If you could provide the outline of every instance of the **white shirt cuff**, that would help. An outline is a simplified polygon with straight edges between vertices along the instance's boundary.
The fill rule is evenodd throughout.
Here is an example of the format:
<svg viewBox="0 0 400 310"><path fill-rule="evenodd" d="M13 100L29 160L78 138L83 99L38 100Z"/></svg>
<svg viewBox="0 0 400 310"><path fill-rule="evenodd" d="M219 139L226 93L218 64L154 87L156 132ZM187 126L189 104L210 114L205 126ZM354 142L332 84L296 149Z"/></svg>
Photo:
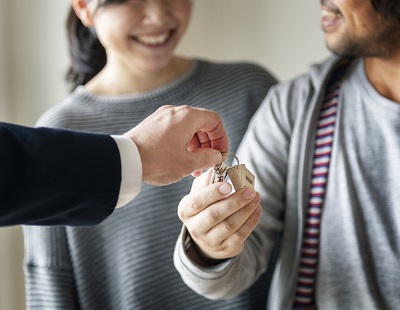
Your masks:
<svg viewBox="0 0 400 310"><path fill-rule="evenodd" d="M140 192L142 184L142 165L141 161L140 154L135 143L131 139L124 136L119 136L113 135L111 136L115 141L119 150L121 161L121 183L119 197L117 203L116 208L122 207L131 201Z"/></svg>

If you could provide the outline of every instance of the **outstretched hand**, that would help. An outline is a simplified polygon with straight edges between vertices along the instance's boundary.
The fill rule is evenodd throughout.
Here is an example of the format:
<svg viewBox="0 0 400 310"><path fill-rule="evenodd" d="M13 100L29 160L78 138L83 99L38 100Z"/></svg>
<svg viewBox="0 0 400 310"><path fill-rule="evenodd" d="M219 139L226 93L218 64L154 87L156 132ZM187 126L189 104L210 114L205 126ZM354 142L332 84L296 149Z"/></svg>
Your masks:
<svg viewBox="0 0 400 310"><path fill-rule="evenodd" d="M194 180L191 192L182 199L178 207L178 213L179 217L186 227L192 238L192 245L197 253L188 254L192 260L201 265L205 265L201 261L206 262L234 257L240 253L244 247L244 243L256 226L261 216L260 195L255 192L253 188L244 188L230 195L232 188L229 183L223 182L208 185L211 171L209 171L200 177Z"/></svg>
<svg viewBox="0 0 400 310"><path fill-rule="evenodd" d="M222 152L228 152L228 138L220 116L213 111L185 106L163 106L126 134L137 146L142 160L142 180L147 183L155 185L166 185L177 181L190 174L197 176L203 170L217 164L222 161Z"/></svg>

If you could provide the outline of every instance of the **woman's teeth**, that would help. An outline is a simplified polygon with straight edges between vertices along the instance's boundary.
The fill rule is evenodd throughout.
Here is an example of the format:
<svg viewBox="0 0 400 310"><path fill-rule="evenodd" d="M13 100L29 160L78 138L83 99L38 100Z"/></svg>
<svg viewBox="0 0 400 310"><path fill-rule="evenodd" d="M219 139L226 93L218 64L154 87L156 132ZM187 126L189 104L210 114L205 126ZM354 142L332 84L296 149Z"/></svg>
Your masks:
<svg viewBox="0 0 400 310"><path fill-rule="evenodd" d="M148 45L159 45L165 43L169 37L170 33L169 32L165 32L165 33L158 35L146 35L138 36L137 39L139 42Z"/></svg>

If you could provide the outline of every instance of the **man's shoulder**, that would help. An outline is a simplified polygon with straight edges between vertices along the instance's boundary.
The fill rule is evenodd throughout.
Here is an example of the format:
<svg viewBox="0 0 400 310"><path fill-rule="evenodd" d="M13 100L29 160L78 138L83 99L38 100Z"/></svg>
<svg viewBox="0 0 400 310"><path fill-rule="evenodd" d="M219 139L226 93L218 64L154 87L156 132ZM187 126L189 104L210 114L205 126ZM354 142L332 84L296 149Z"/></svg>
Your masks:
<svg viewBox="0 0 400 310"><path fill-rule="evenodd" d="M274 88L280 92L284 92L296 90L301 92L308 91L311 89L316 90L320 89L334 66L340 59L339 57L333 56L326 59L321 62L311 64L308 71L300 74L292 78L277 84Z"/></svg>

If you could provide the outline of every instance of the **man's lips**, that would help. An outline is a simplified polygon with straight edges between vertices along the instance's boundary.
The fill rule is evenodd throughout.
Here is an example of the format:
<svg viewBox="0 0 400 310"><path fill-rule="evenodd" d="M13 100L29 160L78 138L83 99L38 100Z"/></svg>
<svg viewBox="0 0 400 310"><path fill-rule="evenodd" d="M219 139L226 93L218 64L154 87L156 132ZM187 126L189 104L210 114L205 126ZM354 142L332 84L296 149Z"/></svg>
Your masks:
<svg viewBox="0 0 400 310"><path fill-rule="evenodd" d="M322 13L322 17L321 21L322 27L326 30L331 27L337 24L342 18L342 16L339 11L331 8L327 6L323 5L324 6L321 6Z"/></svg>

